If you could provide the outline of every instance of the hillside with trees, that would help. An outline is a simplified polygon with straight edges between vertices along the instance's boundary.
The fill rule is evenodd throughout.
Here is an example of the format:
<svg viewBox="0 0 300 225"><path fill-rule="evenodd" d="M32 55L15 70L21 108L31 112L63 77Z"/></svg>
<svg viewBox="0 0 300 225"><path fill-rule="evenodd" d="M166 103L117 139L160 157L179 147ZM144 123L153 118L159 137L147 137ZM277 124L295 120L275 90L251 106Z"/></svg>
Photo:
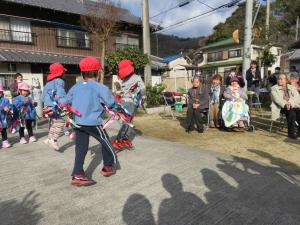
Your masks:
<svg viewBox="0 0 300 225"><path fill-rule="evenodd" d="M151 37L151 54L154 55L161 57L164 57L179 53L179 52L183 51L187 53L189 53L203 45L204 45L206 39L205 37L193 38L181 38L176 36L172 36L160 34L152 34Z"/></svg>

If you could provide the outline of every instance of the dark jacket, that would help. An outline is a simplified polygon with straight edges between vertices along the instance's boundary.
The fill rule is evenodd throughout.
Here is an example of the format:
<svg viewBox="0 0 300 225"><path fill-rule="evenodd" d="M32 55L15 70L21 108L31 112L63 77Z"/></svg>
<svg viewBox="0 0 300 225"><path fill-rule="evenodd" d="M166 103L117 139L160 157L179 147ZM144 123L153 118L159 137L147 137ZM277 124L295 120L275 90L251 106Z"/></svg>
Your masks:
<svg viewBox="0 0 300 225"><path fill-rule="evenodd" d="M255 78L252 73L251 69L252 68L248 69L246 73L247 87L250 87L254 85L256 87L258 87L261 80L262 80L261 77L261 73L259 69L257 67L255 74Z"/></svg>
<svg viewBox="0 0 300 225"><path fill-rule="evenodd" d="M202 85L198 88L190 88L187 94L188 96L188 106L189 108L193 108L193 104L196 103L200 104L200 109L205 109L209 108L209 93L207 87L204 85Z"/></svg>

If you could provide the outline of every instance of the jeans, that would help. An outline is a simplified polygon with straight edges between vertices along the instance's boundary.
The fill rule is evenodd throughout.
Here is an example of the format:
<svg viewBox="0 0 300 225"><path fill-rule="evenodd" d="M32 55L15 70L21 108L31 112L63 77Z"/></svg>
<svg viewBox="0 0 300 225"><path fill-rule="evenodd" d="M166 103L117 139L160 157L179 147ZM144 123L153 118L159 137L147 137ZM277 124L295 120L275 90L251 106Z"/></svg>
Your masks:
<svg viewBox="0 0 300 225"><path fill-rule="evenodd" d="M102 152L103 162L104 166L111 166L117 163L117 157L113 148L111 145L107 132L101 127L103 126L80 126L80 128L76 128L75 131L76 136L75 141L75 160L74 167L72 175L77 174L84 174L84 172L83 167L85 158L88 151L89 145L89 137L91 136L101 143L102 147Z"/></svg>

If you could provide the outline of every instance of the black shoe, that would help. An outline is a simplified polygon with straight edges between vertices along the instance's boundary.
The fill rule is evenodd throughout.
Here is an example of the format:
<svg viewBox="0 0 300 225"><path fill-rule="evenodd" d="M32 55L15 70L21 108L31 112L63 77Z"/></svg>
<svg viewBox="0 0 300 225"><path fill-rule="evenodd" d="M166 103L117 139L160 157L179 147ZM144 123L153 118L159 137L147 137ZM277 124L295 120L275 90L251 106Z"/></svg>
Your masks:
<svg viewBox="0 0 300 225"><path fill-rule="evenodd" d="M184 130L188 133L190 133L190 130L188 129Z"/></svg>
<svg viewBox="0 0 300 225"><path fill-rule="evenodd" d="M296 140L297 139L297 135L295 134L288 134L288 136L291 140L292 139Z"/></svg>
<svg viewBox="0 0 300 225"><path fill-rule="evenodd" d="M204 133L204 128L199 128L201 129L197 129L198 133Z"/></svg>

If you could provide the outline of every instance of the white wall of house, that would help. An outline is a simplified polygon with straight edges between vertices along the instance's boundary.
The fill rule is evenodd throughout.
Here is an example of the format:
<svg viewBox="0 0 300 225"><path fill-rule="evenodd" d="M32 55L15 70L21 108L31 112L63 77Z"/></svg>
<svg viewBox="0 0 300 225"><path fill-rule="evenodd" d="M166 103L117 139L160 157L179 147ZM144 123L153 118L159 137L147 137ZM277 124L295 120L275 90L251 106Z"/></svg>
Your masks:
<svg viewBox="0 0 300 225"><path fill-rule="evenodd" d="M187 71L184 66L185 65L189 65L187 61L182 57L179 58L174 60L168 63L168 68L169 66L170 71L167 71L165 75L166 75L171 78L180 77L185 77L189 75L187 72Z"/></svg>
<svg viewBox="0 0 300 225"><path fill-rule="evenodd" d="M152 86L154 86L162 83L162 79L161 76L152 76Z"/></svg>

